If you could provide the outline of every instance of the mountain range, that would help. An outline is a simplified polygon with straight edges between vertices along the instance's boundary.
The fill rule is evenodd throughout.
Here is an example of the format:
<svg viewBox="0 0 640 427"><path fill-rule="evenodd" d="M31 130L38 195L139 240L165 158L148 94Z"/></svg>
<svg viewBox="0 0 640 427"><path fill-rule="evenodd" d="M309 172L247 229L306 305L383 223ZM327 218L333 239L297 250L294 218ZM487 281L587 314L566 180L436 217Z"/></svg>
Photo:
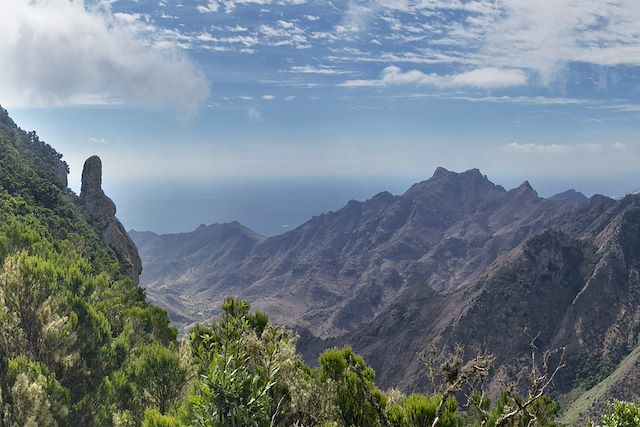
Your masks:
<svg viewBox="0 0 640 427"><path fill-rule="evenodd" d="M348 344L367 359L378 374L377 382L383 387L398 385L408 391L424 389L428 386L419 354L432 345L445 351L460 343L470 351L485 349L497 355L496 366L490 378L490 386L497 391L509 380L521 385L533 342L540 351L566 346L567 362L556 382L555 393L567 402L569 422L602 405L618 386L637 396L638 390L623 386L640 373L631 357L640 335L640 195L629 195L619 201L599 195L588 198L573 189L550 198L541 198L527 181L511 191L493 183L476 168L459 174L439 167L430 179L416 184L399 196L383 192L364 202L351 201L340 210L319 215L285 234L266 238L235 222L202 226L190 233L160 235L149 232L129 231L140 252L144 269L140 281L151 301L166 308L175 323L182 327L212 318L226 295L243 297L278 321L295 329L300 334L299 349L310 360L325 347Z"/></svg>

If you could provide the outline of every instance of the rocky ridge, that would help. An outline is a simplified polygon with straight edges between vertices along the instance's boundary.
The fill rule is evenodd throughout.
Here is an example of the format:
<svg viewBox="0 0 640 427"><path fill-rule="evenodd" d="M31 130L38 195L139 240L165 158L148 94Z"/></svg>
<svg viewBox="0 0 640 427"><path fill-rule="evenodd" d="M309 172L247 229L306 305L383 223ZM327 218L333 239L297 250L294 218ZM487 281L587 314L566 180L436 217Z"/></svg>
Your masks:
<svg viewBox="0 0 640 427"><path fill-rule="evenodd" d="M97 223L101 232L102 239L116 254L121 264L123 273L129 277L138 285L142 269L142 263L135 244L128 235L124 227L116 217L116 205L104 192L102 188L102 162L98 156L93 156L85 160L82 175L80 200L91 216Z"/></svg>
<svg viewBox="0 0 640 427"><path fill-rule="evenodd" d="M432 345L445 350L460 342L470 349L487 348L497 356L497 367L490 380L493 389L500 388L507 379L523 380L533 337L540 351L566 345L569 365L558 380L557 393L564 394L577 387L587 389L610 374L637 343L640 326L640 282L640 196L629 196L620 201L597 195L583 201L579 194L571 192L548 199L540 197L527 181L510 191L494 184L477 170L455 173L439 168L430 179L416 184L400 197L383 192L364 202L351 201L340 210L315 217L301 226L280 236L245 240L222 238L240 227L237 223L212 226L212 235L200 241L199 249L212 255L192 263L194 251L174 252L171 258L160 259L157 254L170 246L187 248L194 235L148 236L133 232L146 264L151 266L141 280L149 295L171 295L184 314L183 324L216 315L212 308L228 293L244 297L279 321L297 329L301 333L300 348L309 360L326 346L350 344L374 366L380 385L400 384L405 390L423 390L427 385L418 353ZM205 300L210 306L196 304Z"/></svg>

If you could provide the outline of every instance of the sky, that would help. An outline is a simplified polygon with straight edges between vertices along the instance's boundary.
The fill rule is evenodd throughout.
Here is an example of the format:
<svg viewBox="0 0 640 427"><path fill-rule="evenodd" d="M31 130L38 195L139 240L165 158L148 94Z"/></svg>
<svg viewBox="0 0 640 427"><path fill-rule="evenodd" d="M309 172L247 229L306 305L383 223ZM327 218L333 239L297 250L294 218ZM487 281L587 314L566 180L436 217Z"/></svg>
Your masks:
<svg viewBox="0 0 640 427"><path fill-rule="evenodd" d="M349 199L365 199L384 189L400 194L413 182L429 178L438 165L458 172L476 167L507 189L528 179L543 197L573 187L588 195L599 193L615 196L640 189L640 2L634 0L273 0L11 0L4 3L0 21L0 102L23 129L33 130L62 153L71 167L70 186L78 191L82 162L93 153L103 157L105 187L117 203L125 226L164 232L184 231L203 223L237 219L265 234L275 234L324 211L338 208Z"/></svg>

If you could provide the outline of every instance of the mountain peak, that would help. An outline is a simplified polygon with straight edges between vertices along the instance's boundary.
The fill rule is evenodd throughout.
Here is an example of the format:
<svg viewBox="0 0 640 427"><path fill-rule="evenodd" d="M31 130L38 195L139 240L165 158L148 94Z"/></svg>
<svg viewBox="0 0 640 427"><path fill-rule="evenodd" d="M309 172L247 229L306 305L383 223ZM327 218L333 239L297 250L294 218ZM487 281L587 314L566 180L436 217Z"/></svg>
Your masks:
<svg viewBox="0 0 640 427"><path fill-rule="evenodd" d="M473 168L468 170L464 172L462 173L464 174L473 175L477 175L484 176L480 171L478 168Z"/></svg>
<svg viewBox="0 0 640 427"><path fill-rule="evenodd" d="M432 179L437 179L449 176L474 176L487 177L482 174L478 168L474 168L467 170L463 172L457 172L451 171L443 167L438 166L433 174Z"/></svg>
<svg viewBox="0 0 640 427"><path fill-rule="evenodd" d="M527 180L525 180L518 188L522 189L531 190L533 191L534 190L529 181Z"/></svg>
<svg viewBox="0 0 640 427"><path fill-rule="evenodd" d="M513 188L506 193L510 195L511 199L512 198L538 199L539 197L538 193L527 180L521 184L517 187Z"/></svg>
<svg viewBox="0 0 640 427"><path fill-rule="evenodd" d="M588 201L588 199L583 193L579 192L574 189L570 189L563 192L557 194L549 198L550 200L559 201L565 202L574 205L580 205Z"/></svg>
<svg viewBox="0 0 640 427"><path fill-rule="evenodd" d="M432 177L432 179L437 179L451 174L455 172L452 172L443 167L439 166L438 166L435 171Z"/></svg>

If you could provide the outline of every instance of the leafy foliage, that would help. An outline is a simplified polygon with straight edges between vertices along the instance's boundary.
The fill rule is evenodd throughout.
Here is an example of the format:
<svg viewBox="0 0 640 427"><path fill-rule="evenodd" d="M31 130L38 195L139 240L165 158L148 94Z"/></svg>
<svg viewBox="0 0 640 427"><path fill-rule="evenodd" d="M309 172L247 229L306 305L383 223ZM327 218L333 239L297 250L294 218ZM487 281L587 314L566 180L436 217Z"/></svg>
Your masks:
<svg viewBox="0 0 640 427"><path fill-rule="evenodd" d="M61 156L32 133L27 133L15 126L4 110L0 110L0 426L48 425L112 425L128 419L135 425L139 425L147 405L157 405L147 399L157 387L155 375L142 379L135 367L145 366L147 350L162 347L164 356L175 343L176 335L165 312L146 303L143 292L127 278L120 277L117 257L100 241L99 233L78 202L77 197L66 189L59 173L66 173L66 165L60 161ZM185 372L171 365L172 379Z"/></svg>
<svg viewBox="0 0 640 427"><path fill-rule="evenodd" d="M251 310L247 302L231 298L225 300L220 318L209 326L196 325L180 343L165 311L146 303L143 290L119 273L120 267L114 253L101 242L98 231L62 178L67 169L58 153L32 133L20 130L0 107L0 427L27 426L66 426L225 427L229 426L420 427L488 426L497 424L513 426L553 426L557 407L543 392L550 382L545 375L534 375L544 380L535 397L522 398L509 389L493 404L482 394L473 394L466 404L456 400L468 384L483 381L494 358L485 354L465 363L461 347L442 368L443 389L430 395L404 395L395 389L385 393L375 386L375 371L349 347L324 351L316 368L306 365L296 353L296 336L289 330L270 323L267 314ZM614 402L602 419L603 426L640 426L640 405Z"/></svg>
<svg viewBox="0 0 640 427"><path fill-rule="evenodd" d="M608 407L602 418L602 427L634 427L640 425L640 402L633 403L618 401L613 401Z"/></svg>

